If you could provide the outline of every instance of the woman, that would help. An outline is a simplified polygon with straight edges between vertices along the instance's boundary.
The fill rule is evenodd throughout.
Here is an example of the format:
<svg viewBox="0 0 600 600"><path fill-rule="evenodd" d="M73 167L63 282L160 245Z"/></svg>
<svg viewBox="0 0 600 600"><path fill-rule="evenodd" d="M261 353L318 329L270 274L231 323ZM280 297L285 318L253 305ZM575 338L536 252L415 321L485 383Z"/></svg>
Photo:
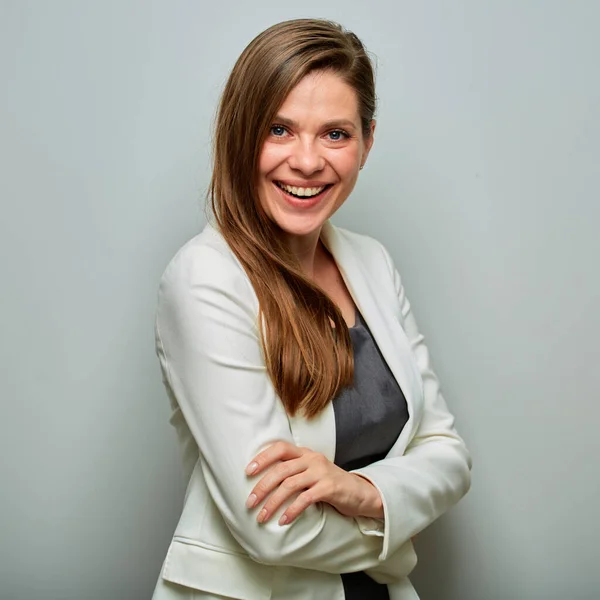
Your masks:
<svg viewBox="0 0 600 600"><path fill-rule="evenodd" d="M399 277L386 250L373 239L334 227L328 220L350 194L374 141L375 90L372 66L358 37L333 23L317 20L294 20L275 25L255 38L238 59L224 91L217 119L211 198L216 223L184 245L172 260L161 278L156 326L157 350L190 477L184 507L154 594L155 600L236 598L246 600L376 599L407 600L418 598L407 577L417 562L411 539L466 494L470 483L470 458L444 402Z"/></svg>

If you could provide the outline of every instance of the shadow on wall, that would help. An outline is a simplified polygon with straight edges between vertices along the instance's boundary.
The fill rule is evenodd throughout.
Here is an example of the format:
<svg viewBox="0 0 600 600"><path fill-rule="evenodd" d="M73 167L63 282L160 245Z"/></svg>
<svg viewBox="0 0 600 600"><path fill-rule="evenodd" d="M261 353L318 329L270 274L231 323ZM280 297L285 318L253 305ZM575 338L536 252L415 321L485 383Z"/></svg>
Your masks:
<svg viewBox="0 0 600 600"><path fill-rule="evenodd" d="M455 529L446 518L442 517L429 527L418 535L414 543L418 558L418 564L410 578L422 600L432 600L440 598L447 600L454 600L447 596L448 590L455 590L460 589L460 537L454 535Z"/></svg>
<svg viewBox="0 0 600 600"><path fill-rule="evenodd" d="M410 578L421 600L513 600L537 600L541 598L548 600L547 596L541 596L527 585L527 578L522 566L517 561L517 555L506 556L504 564L490 566L486 558L491 552L490 544L499 543L504 545L506 540L498 540L494 528L477 530L470 526L461 514L459 519L454 508L418 535L415 541L415 547L418 557L418 564ZM465 554L466 548L475 548L475 554ZM493 513L490 513L490 521L494 521ZM473 572L477 576L473 580Z"/></svg>

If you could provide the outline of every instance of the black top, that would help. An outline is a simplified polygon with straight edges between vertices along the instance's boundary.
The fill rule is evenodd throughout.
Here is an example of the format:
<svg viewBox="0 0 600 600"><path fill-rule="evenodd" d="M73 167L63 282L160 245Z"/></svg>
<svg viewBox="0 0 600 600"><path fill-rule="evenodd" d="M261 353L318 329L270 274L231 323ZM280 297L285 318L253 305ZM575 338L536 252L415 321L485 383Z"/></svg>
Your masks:
<svg viewBox="0 0 600 600"><path fill-rule="evenodd" d="M354 379L353 386L342 391L333 401L336 426L336 443L335 464L348 471L360 468L384 458L400 434L408 419L408 409L403 393L380 352L362 316L356 311L356 325L349 329L354 351ZM346 600L389 600L387 585L377 583L363 572L354 573L342 574L342 578Z"/></svg>

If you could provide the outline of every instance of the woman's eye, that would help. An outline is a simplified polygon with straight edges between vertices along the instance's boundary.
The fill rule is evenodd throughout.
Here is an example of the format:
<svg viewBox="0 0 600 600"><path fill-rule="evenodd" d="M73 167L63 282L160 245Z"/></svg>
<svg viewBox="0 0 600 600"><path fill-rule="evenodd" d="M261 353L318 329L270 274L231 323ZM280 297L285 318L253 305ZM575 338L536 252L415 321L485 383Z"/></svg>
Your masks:
<svg viewBox="0 0 600 600"><path fill-rule="evenodd" d="M280 137L284 135L285 133L285 127L276 125L271 127L271 134L275 136Z"/></svg>
<svg viewBox="0 0 600 600"><path fill-rule="evenodd" d="M334 130L328 133L329 136L332 141L339 141L343 139L348 138L349 136L345 131L341 130Z"/></svg>

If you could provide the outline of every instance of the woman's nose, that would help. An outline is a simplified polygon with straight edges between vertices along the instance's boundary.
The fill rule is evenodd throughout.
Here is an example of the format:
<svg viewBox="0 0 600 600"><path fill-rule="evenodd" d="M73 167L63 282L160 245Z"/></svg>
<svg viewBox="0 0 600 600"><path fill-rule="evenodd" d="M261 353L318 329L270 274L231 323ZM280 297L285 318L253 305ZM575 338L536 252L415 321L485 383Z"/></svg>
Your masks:
<svg viewBox="0 0 600 600"><path fill-rule="evenodd" d="M292 149L288 161L291 168L299 171L306 175L310 175L323 169L325 164L324 158L321 154L319 146L312 141L306 140L298 140Z"/></svg>

